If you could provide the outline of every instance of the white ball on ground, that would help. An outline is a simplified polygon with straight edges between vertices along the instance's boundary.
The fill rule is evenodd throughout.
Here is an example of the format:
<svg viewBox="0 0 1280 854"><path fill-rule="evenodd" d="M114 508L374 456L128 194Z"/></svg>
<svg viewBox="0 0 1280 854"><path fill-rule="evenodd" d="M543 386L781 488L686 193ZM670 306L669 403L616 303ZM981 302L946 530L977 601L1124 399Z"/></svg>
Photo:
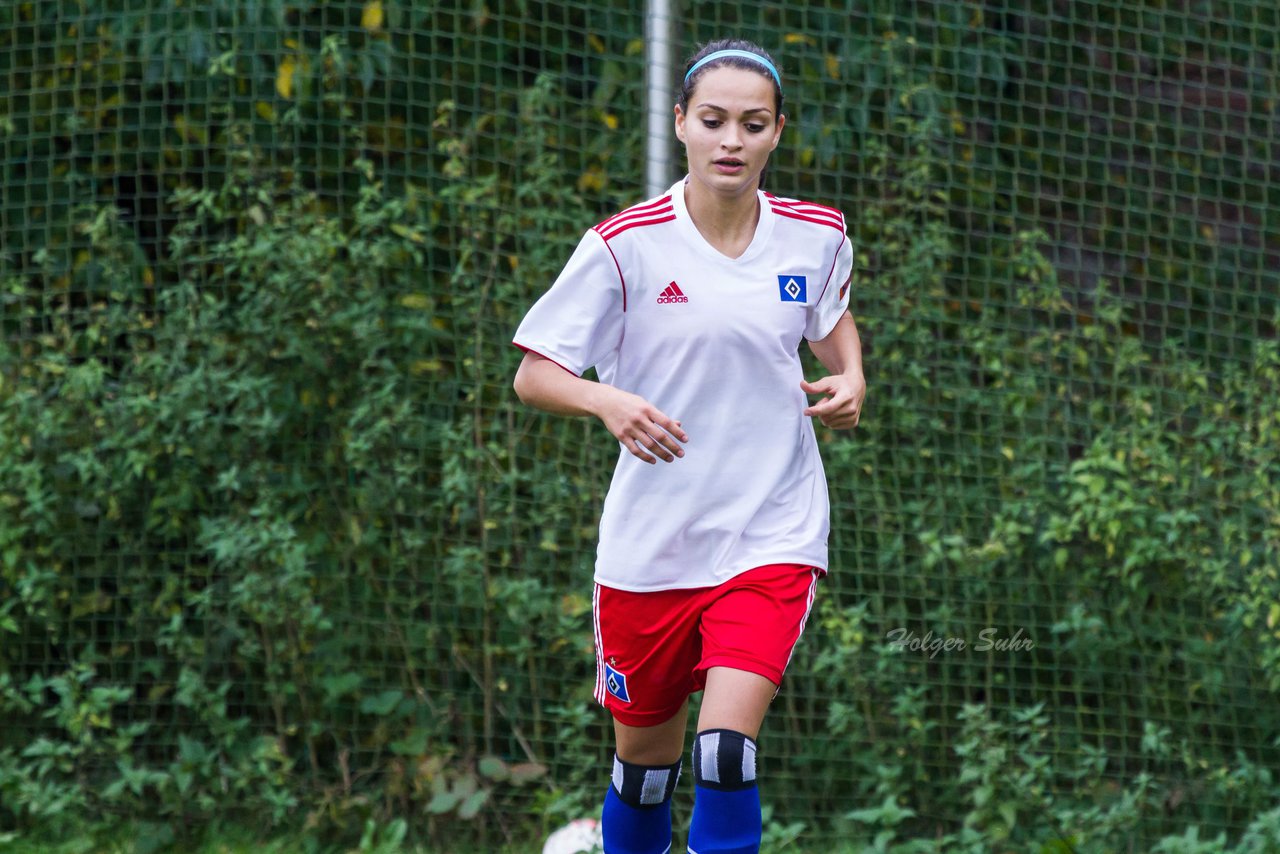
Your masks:
<svg viewBox="0 0 1280 854"><path fill-rule="evenodd" d="M544 843L542 854L600 854L603 850L602 834L599 822L595 819L584 818L575 820L553 832Z"/></svg>

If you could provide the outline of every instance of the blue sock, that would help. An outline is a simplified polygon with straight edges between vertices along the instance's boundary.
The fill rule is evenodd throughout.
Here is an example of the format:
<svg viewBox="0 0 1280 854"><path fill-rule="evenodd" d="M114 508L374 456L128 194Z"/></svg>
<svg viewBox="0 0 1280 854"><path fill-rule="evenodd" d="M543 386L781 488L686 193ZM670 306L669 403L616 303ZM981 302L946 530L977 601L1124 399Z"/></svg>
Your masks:
<svg viewBox="0 0 1280 854"><path fill-rule="evenodd" d="M698 733L694 745L693 758L695 782L695 804L689 833L688 850L691 854L759 854L762 834L761 807L755 772L756 743L744 734L730 730L709 730Z"/></svg>
<svg viewBox="0 0 1280 854"><path fill-rule="evenodd" d="M671 848L671 797L679 775L680 761L671 766L641 766L624 762L615 756L613 782L606 794L602 818L602 826L605 854L667 854Z"/></svg>
<svg viewBox="0 0 1280 854"><path fill-rule="evenodd" d="M705 788L697 784L695 788L695 804L689 834L688 849L691 854L757 854L760 850L762 831L759 790L756 786L730 791Z"/></svg>

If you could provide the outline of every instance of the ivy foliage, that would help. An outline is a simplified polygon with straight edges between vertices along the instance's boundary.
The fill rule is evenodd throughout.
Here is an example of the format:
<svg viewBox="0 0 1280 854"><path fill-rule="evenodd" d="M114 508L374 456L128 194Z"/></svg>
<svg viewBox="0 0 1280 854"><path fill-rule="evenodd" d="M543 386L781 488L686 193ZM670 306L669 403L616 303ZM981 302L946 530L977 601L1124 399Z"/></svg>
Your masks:
<svg viewBox="0 0 1280 854"><path fill-rule="evenodd" d="M297 826L357 844L512 845L596 808L610 733L594 703L590 581L598 509L617 447L596 424L533 413L513 400L511 331L592 223L639 197L644 22L632 4L299 2L81 0L0 6L3 201L0 264L0 831L17 834L90 816L142 820L156 849L214 818ZM1275 846L1280 675L1280 409L1275 273L1277 199L1265 130L1275 86L1273 5L1242 2L1217 19L1167 4L875 3L851 14L844 4L690 3L690 43L734 30L779 50L792 118L770 171L771 190L845 208L858 256L852 306L864 337L871 394L855 435L820 434L833 498L832 571L762 741L774 849L821 839L878 851L1265 850Z"/></svg>

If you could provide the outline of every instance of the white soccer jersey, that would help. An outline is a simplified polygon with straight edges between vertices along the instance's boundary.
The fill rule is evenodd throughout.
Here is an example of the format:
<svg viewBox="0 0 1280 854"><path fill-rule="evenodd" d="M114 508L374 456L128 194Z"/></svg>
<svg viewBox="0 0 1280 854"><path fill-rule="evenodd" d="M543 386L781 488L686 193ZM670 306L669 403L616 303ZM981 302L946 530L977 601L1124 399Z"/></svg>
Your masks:
<svg viewBox="0 0 1280 854"><path fill-rule="evenodd" d="M600 585L634 591L714 586L757 566L783 562L827 568L828 492L811 419L801 413L810 403L801 389L800 340L826 338L846 309L853 256L842 215L835 209L758 192L760 216L752 243L740 257L731 260L709 245L689 218L681 180L660 197L633 206L588 231L553 286L533 305L517 330L514 343L578 375L594 366L601 381L641 396L682 425L689 437L684 457L650 466L622 448L602 514L595 577Z"/></svg>

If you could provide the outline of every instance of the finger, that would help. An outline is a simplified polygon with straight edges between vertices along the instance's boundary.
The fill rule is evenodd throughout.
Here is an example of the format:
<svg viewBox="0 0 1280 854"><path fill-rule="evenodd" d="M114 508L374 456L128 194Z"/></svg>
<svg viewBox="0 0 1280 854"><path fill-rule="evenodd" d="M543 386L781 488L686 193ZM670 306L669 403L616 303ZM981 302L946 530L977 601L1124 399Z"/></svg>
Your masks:
<svg viewBox="0 0 1280 854"><path fill-rule="evenodd" d="M813 382L802 380L800 385L803 391L807 394L819 394L828 393L831 389L830 379L825 377Z"/></svg>
<svg viewBox="0 0 1280 854"><path fill-rule="evenodd" d="M853 401L847 400L837 407L829 408L818 416L824 425L837 429L844 429L855 424L860 410Z"/></svg>
<svg viewBox="0 0 1280 854"><path fill-rule="evenodd" d="M639 439L640 444L653 454L667 462L672 462L674 457L670 451L657 439L648 433L643 433Z"/></svg>
<svg viewBox="0 0 1280 854"><path fill-rule="evenodd" d="M805 411L805 415L815 415L819 417L828 417L844 408L848 407L849 399L840 395L836 395L810 405Z"/></svg>
<svg viewBox="0 0 1280 854"><path fill-rule="evenodd" d="M843 417L838 419L832 419L838 423L834 424L835 429L851 429L857 426L860 419L860 410L856 410L847 414Z"/></svg>
<svg viewBox="0 0 1280 854"><path fill-rule="evenodd" d="M632 455L644 462L651 465L656 464L656 459L647 453L640 447L638 442L630 437L626 437L623 441L624 445Z"/></svg>
<svg viewBox="0 0 1280 854"><path fill-rule="evenodd" d="M649 434L658 441L663 448L675 457L684 457L684 450L680 446L675 437L668 432L661 430L656 424Z"/></svg>
<svg viewBox="0 0 1280 854"><path fill-rule="evenodd" d="M683 429L680 421L672 419L660 412L656 412L651 418L652 422L662 429L666 433L686 443L689 441L687 433ZM672 451L677 450L673 446Z"/></svg>

